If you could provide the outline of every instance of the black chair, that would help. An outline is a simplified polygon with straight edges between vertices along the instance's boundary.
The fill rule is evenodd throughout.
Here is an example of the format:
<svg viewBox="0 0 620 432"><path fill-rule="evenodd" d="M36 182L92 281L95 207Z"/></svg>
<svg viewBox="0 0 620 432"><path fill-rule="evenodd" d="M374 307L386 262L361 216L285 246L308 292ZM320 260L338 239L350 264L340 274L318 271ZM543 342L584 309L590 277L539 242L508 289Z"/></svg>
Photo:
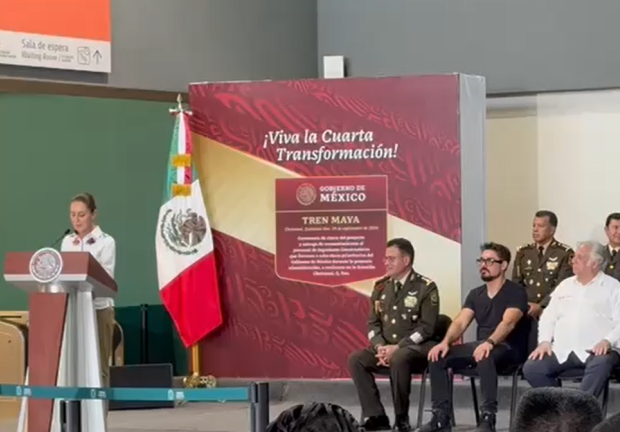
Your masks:
<svg viewBox="0 0 620 432"><path fill-rule="evenodd" d="M428 365L427 361L420 361L420 370L414 371L414 375L421 374L417 420L417 428L421 427L423 418L426 392L426 385L428 378ZM439 315L435 328L435 333L431 340L438 343L442 341L446 333L452 322L451 318L446 315ZM388 370L377 373L377 375L384 376L389 376L389 370Z"/></svg>
<svg viewBox="0 0 620 432"><path fill-rule="evenodd" d="M453 369L450 374L450 388L451 400L453 400L453 383L454 375L460 375L466 378L469 378L472 392L472 399L474 407L476 424L479 424L480 420L479 405L476 384L476 379L478 376L477 369L473 368L461 369ZM513 417L516 410L516 406L518 397L518 383L521 376L522 364L517 365L512 365L498 371L498 377L510 377L512 382L511 387L510 416L510 424L512 424ZM452 403L451 407L452 415L452 423L455 424L454 404Z"/></svg>
<svg viewBox="0 0 620 432"><path fill-rule="evenodd" d="M511 377L510 425L515 414L518 397L518 384L522 374L523 363L502 367L498 372L499 377ZM477 371L474 366L469 368L457 370L453 369L450 374L450 386L451 402L453 399L453 383L454 375L460 375L470 380L472 395L472 400L474 405L476 425L480 423L480 416L479 407L476 384L476 379L478 375ZM528 334L528 355L537 347L537 340L538 326L535 320L528 316L527 318ZM454 403L451 406L452 419L453 425L455 422Z"/></svg>
<svg viewBox="0 0 620 432"><path fill-rule="evenodd" d="M423 416L426 384L428 377L428 368L429 367L425 366L419 370L414 372L414 376L420 374L421 376L419 395L418 409L417 420L417 427L419 428L421 425ZM382 371L375 374L377 375L384 376L388 376L390 375L389 371ZM391 377L390 379L390 384L392 387Z"/></svg>
<svg viewBox="0 0 620 432"><path fill-rule="evenodd" d="M583 378L584 370L579 368L568 370L559 375L557 379L560 386L561 386L563 380L570 380L579 382ZM529 322L531 326L530 343L529 349L530 353L537 347L538 323L535 319ZM612 372L610 378L607 382L603 393L601 407L605 418L607 414L608 404L609 388L611 379L616 372Z"/></svg>
<svg viewBox="0 0 620 432"><path fill-rule="evenodd" d="M452 319L446 315L439 315L435 330L435 334L432 339L434 342L439 343L443 340L449 328L452 323ZM423 418L425 402L426 388L426 379L428 375L428 363L422 375L422 380L420 386L420 391L418 409L418 415L417 424L418 428L421 427ZM454 426L454 420L452 422Z"/></svg>
<svg viewBox="0 0 620 432"><path fill-rule="evenodd" d="M576 369L578 368L568 370L560 374L557 379L560 386L562 386L562 380L575 380L579 381L583 379L584 371L583 369ZM608 401L611 378L607 380L603 393L602 397L601 406L603 413L604 418L607 417L608 407ZM613 378L613 372L612 375Z"/></svg>
<svg viewBox="0 0 620 432"><path fill-rule="evenodd" d="M498 372L498 376L503 377L510 377L512 381L511 386L510 419L510 424L512 424L518 398L518 385L519 381L522 376L522 370L524 363L517 365L513 365L505 368ZM453 390L453 378L455 374L465 377L470 379L472 394L472 398L474 406L476 423L478 424L480 420L479 415L479 405L475 380L478 376L476 369L470 368L461 370L452 370L450 379L451 389L451 395ZM528 355L536 349L537 345L538 322L529 317L530 335L528 343ZM583 377L584 369L573 369L564 372L557 377L560 387L563 380L581 380ZM608 406L609 389L611 376L605 387L602 399L602 410L605 417L607 416ZM617 375L620 379L620 368L617 368ZM454 407L452 406L453 425L454 423Z"/></svg>

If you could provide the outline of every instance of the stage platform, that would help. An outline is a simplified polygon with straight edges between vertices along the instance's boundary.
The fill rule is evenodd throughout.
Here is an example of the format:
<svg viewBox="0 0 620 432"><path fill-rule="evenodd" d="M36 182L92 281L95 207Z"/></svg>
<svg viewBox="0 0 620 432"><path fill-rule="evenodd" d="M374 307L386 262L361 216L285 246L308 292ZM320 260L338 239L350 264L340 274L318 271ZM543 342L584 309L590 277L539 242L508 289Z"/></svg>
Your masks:
<svg viewBox="0 0 620 432"><path fill-rule="evenodd" d="M172 409L114 411L109 414L109 432L159 431L164 432L199 431L212 432L249 432L249 406L245 403L188 403ZM309 401L322 401L336 403L344 407L358 417L359 411L355 390L350 381L327 382L323 381L305 381L303 382L274 382L271 386L270 414L272 419L285 409L298 403ZM469 382L456 382L455 386L457 427L453 430L461 432L474 430L474 415L472 406ZM508 412L510 392L509 382L502 380L500 387L500 411L498 417L498 431L508 431ZM620 411L620 385L613 384L610 392L609 415ZM391 417L391 401L388 382L379 382L383 400ZM411 420L415 423L419 388L416 382L412 388ZM0 425L0 432L16 432L16 420L7 420ZM430 387L427 393L425 420L430 417ZM234 381L221 381L221 386L242 385L246 382ZM523 380L519 385L521 393L529 388Z"/></svg>

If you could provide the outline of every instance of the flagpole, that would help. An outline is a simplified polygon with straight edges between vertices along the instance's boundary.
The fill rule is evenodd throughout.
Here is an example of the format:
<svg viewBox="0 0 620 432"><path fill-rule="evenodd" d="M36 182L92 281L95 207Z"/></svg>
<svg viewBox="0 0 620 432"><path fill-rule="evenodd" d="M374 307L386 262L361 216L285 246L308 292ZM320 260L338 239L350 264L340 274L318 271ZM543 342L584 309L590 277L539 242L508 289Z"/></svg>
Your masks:
<svg viewBox="0 0 620 432"><path fill-rule="evenodd" d="M198 342L190 348L190 360L189 362L190 374L183 379L184 386L189 388L208 387L216 387L216 378L211 375L203 376L201 372L200 350ZM177 101L177 107L173 109L170 109L170 113L176 115L183 114L192 115L192 112L185 109L183 105L182 95L178 94L176 101Z"/></svg>

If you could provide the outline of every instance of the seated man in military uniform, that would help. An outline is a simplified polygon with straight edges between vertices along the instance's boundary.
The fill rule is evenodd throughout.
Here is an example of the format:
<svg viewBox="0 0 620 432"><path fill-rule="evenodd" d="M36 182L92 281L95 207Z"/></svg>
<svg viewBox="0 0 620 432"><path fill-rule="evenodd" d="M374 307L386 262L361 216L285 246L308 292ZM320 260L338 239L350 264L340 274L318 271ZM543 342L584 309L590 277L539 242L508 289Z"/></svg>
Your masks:
<svg viewBox="0 0 620 432"><path fill-rule="evenodd" d="M370 347L352 353L349 358L349 368L354 383L357 389L362 411L362 427L367 431L391 429L391 425L381 401L375 381L374 373L388 370L391 378L395 417L394 429L400 432L408 431L410 427L408 417L412 373L420 368L415 365L425 365L428 352L434 344L432 338L439 315L439 296L436 284L413 270L414 248L408 240L399 238L388 241L385 256L386 276L375 283L371 298L371 309L368 323Z"/></svg>

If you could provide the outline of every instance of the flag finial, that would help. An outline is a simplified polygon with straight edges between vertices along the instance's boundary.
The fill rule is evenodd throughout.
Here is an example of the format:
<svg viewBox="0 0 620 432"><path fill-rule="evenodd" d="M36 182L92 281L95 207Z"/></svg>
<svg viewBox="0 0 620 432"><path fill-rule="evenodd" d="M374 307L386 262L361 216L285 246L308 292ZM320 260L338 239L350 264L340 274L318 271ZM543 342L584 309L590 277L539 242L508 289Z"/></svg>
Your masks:
<svg viewBox="0 0 620 432"><path fill-rule="evenodd" d="M176 99L177 103L177 107L173 109L169 109L170 113L175 114L184 113L192 116L192 112L184 109L183 104L183 99L181 94L179 92Z"/></svg>

